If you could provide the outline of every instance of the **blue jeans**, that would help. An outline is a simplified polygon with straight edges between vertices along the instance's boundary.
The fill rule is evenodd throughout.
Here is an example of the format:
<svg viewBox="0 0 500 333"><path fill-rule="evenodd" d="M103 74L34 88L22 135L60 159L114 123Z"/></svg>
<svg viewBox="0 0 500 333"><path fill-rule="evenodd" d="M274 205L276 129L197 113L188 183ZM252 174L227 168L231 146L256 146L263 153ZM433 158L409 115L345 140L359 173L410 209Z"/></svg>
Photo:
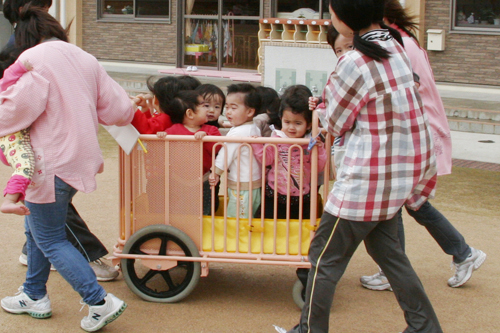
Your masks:
<svg viewBox="0 0 500 333"><path fill-rule="evenodd" d="M55 203L37 204L26 201L26 205L30 210L31 214L26 216L25 225L27 240L27 249L28 267L23 291L32 298L39 299L43 298L47 293L46 284L50 271L51 262L59 273L80 295L87 304L94 305L103 300L106 295L105 291L97 282L96 275L82 254L68 241L65 228L69 205L77 190L67 184L59 178L55 176Z"/></svg>
<svg viewBox="0 0 500 333"><path fill-rule="evenodd" d="M408 214L414 218L420 225L424 226L442 249L446 253L453 256L453 262L458 263L463 262L472 251L461 234L442 214L427 201L420 207L420 209L416 211L407 208ZM398 222L399 230L398 234L400 238L400 242L403 249L405 248L404 241L404 234L402 221L402 217Z"/></svg>

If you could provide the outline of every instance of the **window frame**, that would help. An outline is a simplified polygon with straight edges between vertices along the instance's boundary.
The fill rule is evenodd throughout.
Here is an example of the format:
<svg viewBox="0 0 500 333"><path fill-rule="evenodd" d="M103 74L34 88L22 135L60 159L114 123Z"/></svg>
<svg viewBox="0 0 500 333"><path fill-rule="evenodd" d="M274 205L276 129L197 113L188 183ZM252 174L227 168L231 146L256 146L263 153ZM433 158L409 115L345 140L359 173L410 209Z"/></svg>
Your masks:
<svg viewBox="0 0 500 333"><path fill-rule="evenodd" d="M104 13L104 6L105 0L97 0L97 21L100 22L130 23L147 23L152 24L157 23L168 24L172 24L172 15L173 17L172 8L172 1L176 0L168 0L169 13L168 17L161 17L157 18L153 17L137 17L136 14L108 14ZM136 7L136 0L131 0L129 0L133 2L134 11Z"/></svg>
<svg viewBox="0 0 500 333"><path fill-rule="evenodd" d="M457 26L456 21L457 0L450 0L450 33L459 34L469 34L492 35L500 35L500 26L497 28L490 28L492 27L487 28L479 26L477 27L469 27Z"/></svg>

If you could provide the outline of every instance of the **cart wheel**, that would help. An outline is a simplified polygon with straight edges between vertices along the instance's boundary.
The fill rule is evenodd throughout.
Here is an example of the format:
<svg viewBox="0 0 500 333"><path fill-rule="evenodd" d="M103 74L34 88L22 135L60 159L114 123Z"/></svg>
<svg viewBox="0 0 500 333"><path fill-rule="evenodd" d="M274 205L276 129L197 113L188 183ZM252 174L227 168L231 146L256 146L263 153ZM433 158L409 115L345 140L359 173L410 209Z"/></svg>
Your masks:
<svg viewBox="0 0 500 333"><path fill-rule="evenodd" d="M136 294L145 300L155 302L171 303L180 301L191 293L199 281L201 272L200 262L184 261L178 261L176 266L166 270L154 270L143 264L141 259L121 259L122 274L129 288ZM123 250L123 254L152 255L168 256L169 255L193 257L199 257L199 252L193 241L182 231L171 226L163 225L152 225L143 228L132 235L126 243Z"/></svg>
<svg viewBox="0 0 500 333"><path fill-rule="evenodd" d="M294 285L292 291L293 299L296 305L301 309L302 309L305 303L305 289L302 283L298 278Z"/></svg>

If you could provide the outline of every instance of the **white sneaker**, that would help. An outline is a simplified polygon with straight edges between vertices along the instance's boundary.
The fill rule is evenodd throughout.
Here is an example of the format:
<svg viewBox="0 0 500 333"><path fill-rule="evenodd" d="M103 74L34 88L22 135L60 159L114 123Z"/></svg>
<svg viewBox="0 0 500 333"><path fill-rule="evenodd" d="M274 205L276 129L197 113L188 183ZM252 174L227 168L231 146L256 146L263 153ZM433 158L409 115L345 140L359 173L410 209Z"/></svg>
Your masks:
<svg viewBox="0 0 500 333"><path fill-rule="evenodd" d="M287 333L287 330L283 328L276 325L273 325L276 331L280 333Z"/></svg>
<svg viewBox="0 0 500 333"><path fill-rule="evenodd" d="M108 293L104 299L106 304L100 305L89 306L89 315L85 317L81 320L81 328L88 332L93 332L98 330L110 323L119 317L127 307L127 304L123 301L119 299L112 294ZM85 303L81 303L85 305Z"/></svg>
<svg viewBox="0 0 500 333"><path fill-rule="evenodd" d="M198 71L198 68L196 66L192 66L191 71L196 72L194 71Z"/></svg>
<svg viewBox="0 0 500 333"><path fill-rule="evenodd" d="M89 263L89 264L94 271L96 275L98 281L104 282L114 280L119 274L119 273L115 268L108 265L99 259L97 260Z"/></svg>
<svg viewBox="0 0 500 333"><path fill-rule="evenodd" d="M51 304L47 294L43 298L36 301L32 300L23 290L25 289L21 286L15 296L6 297L1 300L1 307L7 312L15 314L21 314L26 313L30 315L31 317L39 319L49 318L52 315Z"/></svg>
<svg viewBox="0 0 500 333"><path fill-rule="evenodd" d="M28 265L27 260L27 255L23 253L22 252L19 258L19 262L23 265L26 266ZM50 269L53 271L56 271L55 267L52 264Z"/></svg>
<svg viewBox="0 0 500 333"><path fill-rule="evenodd" d="M186 70L187 71L189 71L187 72L193 71L193 66L188 66Z"/></svg>
<svg viewBox="0 0 500 333"><path fill-rule="evenodd" d="M472 272L478 269L484 262L486 258L486 254L480 250L477 250L471 247L471 252L467 259L460 263L454 263L452 260L452 268L455 267L455 273L453 277L448 280L448 285L454 288L459 287L463 285L471 278Z"/></svg>
<svg viewBox="0 0 500 333"><path fill-rule="evenodd" d="M369 276L362 276L360 279L362 286L368 289L373 290L380 291L387 290L392 291L392 288L385 275L382 270L381 271L379 267L379 272L373 275Z"/></svg>

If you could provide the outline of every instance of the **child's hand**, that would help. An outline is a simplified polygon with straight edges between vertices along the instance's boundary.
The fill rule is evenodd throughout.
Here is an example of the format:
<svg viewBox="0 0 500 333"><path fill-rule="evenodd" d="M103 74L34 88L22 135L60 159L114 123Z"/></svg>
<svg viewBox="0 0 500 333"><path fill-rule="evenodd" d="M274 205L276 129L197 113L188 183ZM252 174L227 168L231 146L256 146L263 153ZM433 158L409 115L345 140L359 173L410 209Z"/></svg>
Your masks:
<svg viewBox="0 0 500 333"><path fill-rule="evenodd" d="M220 177L219 175L215 173L211 173L209 176L209 182L210 186L216 186L220 179Z"/></svg>
<svg viewBox="0 0 500 333"><path fill-rule="evenodd" d="M23 63L23 64L27 71L31 71L33 69L33 65L28 61L30 60L25 60Z"/></svg>
<svg viewBox="0 0 500 333"><path fill-rule="evenodd" d="M309 97L308 103L309 105L309 110L313 111L314 110L315 110L319 101L319 98L317 97Z"/></svg>
<svg viewBox="0 0 500 333"><path fill-rule="evenodd" d="M194 136L196 140L201 140L205 135L206 137L207 133L203 131L199 131L195 133Z"/></svg>
<svg viewBox="0 0 500 333"><path fill-rule="evenodd" d="M150 109L150 101L152 100L152 96L149 94L140 94L134 97L133 98L133 99L136 105L141 108L141 110L143 113L149 111Z"/></svg>

